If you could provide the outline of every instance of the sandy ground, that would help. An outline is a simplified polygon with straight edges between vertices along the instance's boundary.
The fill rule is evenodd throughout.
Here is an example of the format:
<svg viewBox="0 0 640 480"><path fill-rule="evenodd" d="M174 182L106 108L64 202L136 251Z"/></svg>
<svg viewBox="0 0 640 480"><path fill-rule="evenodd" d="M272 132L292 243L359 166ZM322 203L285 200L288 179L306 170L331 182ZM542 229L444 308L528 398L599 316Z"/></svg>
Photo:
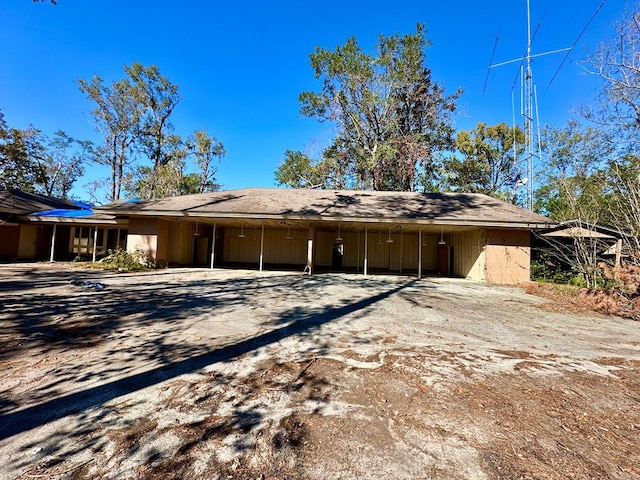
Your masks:
<svg viewBox="0 0 640 480"><path fill-rule="evenodd" d="M575 315L519 289L484 285L456 279L328 274L309 277L280 272L172 269L157 272L117 274L60 264L0 265L0 479L28 478L255 479L481 479L640 478L640 331L638 322L599 315ZM71 284L71 279L105 283L103 291Z"/></svg>

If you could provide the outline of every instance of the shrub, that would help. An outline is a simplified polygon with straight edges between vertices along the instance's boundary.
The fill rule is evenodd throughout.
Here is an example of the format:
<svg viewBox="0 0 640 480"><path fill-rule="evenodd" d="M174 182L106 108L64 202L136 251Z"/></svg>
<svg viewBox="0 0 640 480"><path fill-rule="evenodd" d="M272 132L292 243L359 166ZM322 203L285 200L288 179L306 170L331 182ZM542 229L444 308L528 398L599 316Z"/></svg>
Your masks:
<svg viewBox="0 0 640 480"><path fill-rule="evenodd" d="M108 250L106 256L98 262L99 266L106 270L129 271L136 271L145 270L149 268L153 268L154 264L153 259L146 253L140 250L137 250L132 253L120 248L113 250Z"/></svg>

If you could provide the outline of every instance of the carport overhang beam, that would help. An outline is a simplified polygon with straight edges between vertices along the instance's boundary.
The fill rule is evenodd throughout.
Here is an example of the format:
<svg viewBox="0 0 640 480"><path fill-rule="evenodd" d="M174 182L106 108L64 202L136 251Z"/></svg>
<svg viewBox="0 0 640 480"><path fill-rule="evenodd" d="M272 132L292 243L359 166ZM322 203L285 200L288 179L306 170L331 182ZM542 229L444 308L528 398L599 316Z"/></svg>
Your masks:
<svg viewBox="0 0 640 480"><path fill-rule="evenodd" d="M413 227L418 228L428 226L439 227L504 228L535 229L544 229L554 226L557 222L550 221L546 223L537 223L510 221L488 221L469 219L452 219L435 217L429 218L402 218L352 217L331 216L319 215L279 214L233 213L207 212L187 212L179 211L140 211L132 212L131 215L142 216L196 218L203 218L219 222L227 220L231 221L235 220L242 221L250 220L279 222L284 221L314 222L318 224L327 223L362 224L401 224L406 228ZM103 213L111 213L110 210Z"/></svg>

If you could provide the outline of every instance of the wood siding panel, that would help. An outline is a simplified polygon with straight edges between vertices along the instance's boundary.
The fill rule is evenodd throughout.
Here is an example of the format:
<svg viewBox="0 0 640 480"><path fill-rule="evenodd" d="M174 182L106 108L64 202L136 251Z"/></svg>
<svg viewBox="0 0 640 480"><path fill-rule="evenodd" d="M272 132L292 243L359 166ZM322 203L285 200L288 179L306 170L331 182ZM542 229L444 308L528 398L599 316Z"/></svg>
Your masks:
<svg viewBox="0 0 640 480"><path fill-rule="evenodd" d="M27 258L34 259L36 256L36 250L38 229L36 225L21 225L20 230L20 236L18 254L18 258Z"/></svg>
<svg viewBox="0 0 640 480"><path fill-rule="evenodd" d="M165 220L160 220L159 218L158 223L157 248L157 254L155 258L156 266L163 268L168 265L169 234L169 222Z"/></svg>
<svg viewBox="0 0 640 480"><path fill-rule="evenodd" d="M422 234L424 246L422 248L423 257L422 261L423 267L423 271L431 272L435 272L437 268L437 244L440 238L436 235L432 235Z"/></svg>
<svg viewBox="0 0 640 480"><path fill-rule="evenodd" d="M168 230L169 242L168 253L168 260L170 264L189 265L193 263L194 234L196 225L184 222L176 222L169 225Z"/></svg>
<svg viewBox="0 0 640 480"><path fill-rule="evenodd" d="M453 270L452 274L456 276L462 276L472 280L481 281L485 281L485 253L484 249L485 243L485 230L482 229L465 232L455 232L449 236L451 245L453 248Z"/></svg>
<svg viewBox="0 0 640 480"><path fill-rule="evenodd" d="M17 259L20 239L20 225L12 226L5 226L0 226L0 237L3 241L0 241L0 259L7 260Z"/></svg>

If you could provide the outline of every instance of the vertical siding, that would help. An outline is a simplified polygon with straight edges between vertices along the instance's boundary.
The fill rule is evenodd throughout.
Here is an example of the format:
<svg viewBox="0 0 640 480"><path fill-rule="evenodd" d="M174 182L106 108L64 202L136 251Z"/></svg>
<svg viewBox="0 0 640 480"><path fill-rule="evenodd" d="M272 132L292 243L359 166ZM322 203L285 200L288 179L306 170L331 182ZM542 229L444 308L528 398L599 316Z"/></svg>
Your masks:
<svg viewBox="0 0 640 480"><path fill-rule="evenodd" d="M0 259L12 259L18 256L20 233L20 225L12 226L0 225L0 237L2 240L0 243Z"/></svg>
<svg viewBox="0 0 640 480"><path fill-rule="evenodd" d="M304 230L290 230L291 239L286 239L287 230L264 230L264 264L306 265L308 231ZM224 242L224 254L223 258L224 262L237 263L258 264L260 251L260 230L256 234L253 229L244 229L244 238L237 237L241 232L241 228L226 228Z"/></svg>
<svg viewBox="0 0 640 480"><path fill-rule="evenodd" d="M428 235L423 233L422 238L424 244L425 245L421 247L423 256L422 261L423 271L430 272L436 271L437 267L437 244L440 238L436 235Z"/></svg>
<svg viewBox="0 0 640 480"><path fill-rule="evenodd" d="M18 255L19 258L35 258L36 254L37 236L38 230L36 225L21 224L20 229Z"/></svg>
<svg viewBox="0 0 640 480"><path fill-rule="evenodd" d="M161 267L166 267L168 264L169 234L169 222L166 220L160 220L159 218L158 223L157 250L156 262L156 266Z"/></svg>
<svg viewBox="0 0 640 480"><path fill-rule="evenodd" d="M358 248L364 248L359 245L357 232L346 232L341 234L344 246L343 267L356 268L358 263ZM336 234L331 232L332 240L330 248L332 248L333 240L335 242ZM364 238L361 235L360 241L363 245ZM331 249L329 253L331 254Z"/></svg>
<svg viewBox="0 0 640 480"><path fill-rule="evenodd" d="M331 266L332 260L332 246L336 237L336 233L324 231L317 231L316 236L315 259L316 266ZM347 248L346 243L345 245L345 251Z"/></svg>
<svg viewBox="0 0 640 480"><path fill-rule="evenodd" d="M450 235L450 242L453 249L454 262L453 265L453 275L462 276L473 280L480 281L485 281L485 253L484 249L485 243L485 230L482 229L465 232L455 232Z"/></svg>
<svg viewBox="0 0 640 480"><path fill-rule="evenodd" d="M170 264L189 265L193 263L193 254L195 225L187 222L172 222L168 230L169 241L168 254L168 260Z"/></svg>

